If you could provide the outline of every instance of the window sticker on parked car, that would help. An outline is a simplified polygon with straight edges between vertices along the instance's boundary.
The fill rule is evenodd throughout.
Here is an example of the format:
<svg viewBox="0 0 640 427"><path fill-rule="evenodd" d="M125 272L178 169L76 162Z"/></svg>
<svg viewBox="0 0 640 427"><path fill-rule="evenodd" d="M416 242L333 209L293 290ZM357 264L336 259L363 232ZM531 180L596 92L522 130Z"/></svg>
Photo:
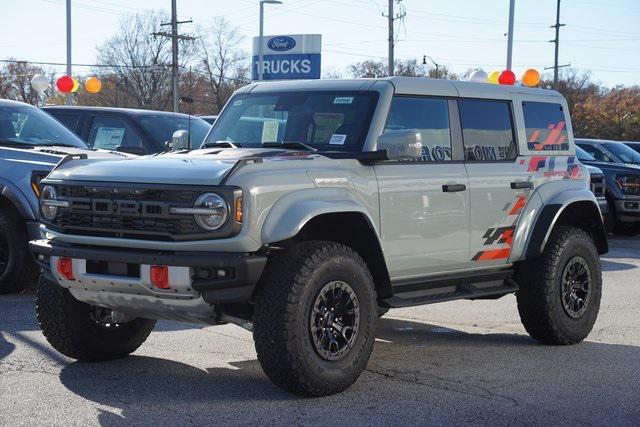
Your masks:
<svg viewBox="0 0 640 427"><path fill-rule="evenodd" d="M347 134L333 134L330 139L329 144L332 145L344 145L345 142L347 138Z"/></svg>
<svg viewBox="0 0 640 427"><path fill-rule="evenodd" d="M278 134L279 124L277 120L267 120L263 122L263 126L261 140L262 143L271 143L278 142Z"/></svg>
<svg viewBox="0 0 640 427"><path fill-rule="evenodd" d="M349 104L353 103L354 97L335 97L333 103L334 104Z"/></svg>
<svg viewBox="0 0 640 427"><path fill-rule="evenodd" d="M115 149L121 146L124 136L125 130L124 128L108 127L99 127L96 132L96 136L93 145L95 148L110 149Z"/></svg>

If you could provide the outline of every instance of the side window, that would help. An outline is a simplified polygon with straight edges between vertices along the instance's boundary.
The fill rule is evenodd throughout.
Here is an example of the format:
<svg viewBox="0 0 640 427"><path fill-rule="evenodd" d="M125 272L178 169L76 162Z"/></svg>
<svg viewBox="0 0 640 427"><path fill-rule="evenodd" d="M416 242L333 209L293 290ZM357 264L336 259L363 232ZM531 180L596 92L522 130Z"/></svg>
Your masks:
<svg viewBox="0 0 640 427"><path fill-rule="evenodd" d="M112 150L116 150L120 148L137 148L144 149L142 143L142 139L136 131L128 124L124 118L112 117L95 117L91 126L88 139L88 143L90 147Z"/></svg>
<svg viewBox="0 0 640 427"><path fill-rule="evenodd" d="M444 99L419 97L395 97L392 101L385 128L385 132L414 129L421 133L423 148L422 161L433 162L452 161L452 153L449 118L448 101Z"/></svg>
<svg viewBox="0 0 640 427"><path fill-rule="evenodd" d="M612 159L601 150L598 148L594 146L590 145L580 145L581 148L585 151L590 154L598 161L608 162L612 162Z"/></svg>
<svg viewBox="0 0 640 427"><path fill-rule="evenodd" d="M567 133L565 116L562 105L555 103L531 102L522 102L527 139L527 146L529 150L538 151L565 151L569 150L568 133Z"/></svg>
<svg viewBox="0 0 640 427"><path fill-rule="evenodd" d="M503 161L514 160L517 156L517 149L512 124L510 103L501 101L479 100L459 100L458 104L465 150L465 160L470 161Z"/></svg>

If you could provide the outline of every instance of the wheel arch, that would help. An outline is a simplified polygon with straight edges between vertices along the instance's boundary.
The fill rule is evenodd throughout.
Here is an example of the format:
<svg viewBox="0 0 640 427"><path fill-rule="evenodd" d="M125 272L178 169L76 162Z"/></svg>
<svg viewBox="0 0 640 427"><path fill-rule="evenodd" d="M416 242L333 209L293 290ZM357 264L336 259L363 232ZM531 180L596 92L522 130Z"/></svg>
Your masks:
<svg viewBox="0 0 640 427"><path fill-rule="evenodd" d="M561 226L572 226L580 228L588 232L593 239L599 254L603 254L608 252L608 241L601 214L597 203L589 198L575 199L566 200L563 204L558 200L553 201L545 205L538 216L534 226L526 249L525 256L527 260L539 257L543 252L551 234L556 227Z"/></svg>
<svg viewBox="0 0 640 427"><path fill-rule="evenodd" d="M22 218L28 220L35 220L36 217L32 209L24 195L15 187L9 183L0 181L0 207L8 207L12 209Z"/></svg>

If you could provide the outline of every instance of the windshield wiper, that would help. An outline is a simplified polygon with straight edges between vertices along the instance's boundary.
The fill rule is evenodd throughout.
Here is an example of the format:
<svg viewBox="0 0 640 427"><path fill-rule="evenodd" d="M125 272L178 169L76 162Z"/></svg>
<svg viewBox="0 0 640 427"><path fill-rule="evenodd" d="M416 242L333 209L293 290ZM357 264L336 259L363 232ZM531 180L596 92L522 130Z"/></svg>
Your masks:
<svg viewBox="0 0 640 427"><path fill-rule="evenodd" d="M225 148L223 147L230 148L241 148L242 146L243 145L237 143L233 143L229 141L218 141L214 142L206 142L199 148Z"/></svg>
<svg viewBox="0 0 640 427"><path fill-rule="evenodd" d="M261 147L268 148L275 148L296 149L304 149L308 151L317 152L317 149L307 144L300 142L284 142L280 143L263 143Z"/></svg>

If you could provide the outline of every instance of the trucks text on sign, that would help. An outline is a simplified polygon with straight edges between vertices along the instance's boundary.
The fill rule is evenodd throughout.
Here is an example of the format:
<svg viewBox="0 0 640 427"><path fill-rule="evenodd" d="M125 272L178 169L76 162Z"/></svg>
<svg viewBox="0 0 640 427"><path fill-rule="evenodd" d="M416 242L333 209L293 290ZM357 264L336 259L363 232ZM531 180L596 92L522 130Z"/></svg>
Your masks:
<svg viewBox="0 0 640 427"><path fill-rule="evenodd" d="M304 79L319 79L321 75L321 35L317 34L310 35L293 35L267 36L263 37L263 80ZM258 80L259 48L260 37L255 37L253 41L252 75L254 80Z"/></svg>

